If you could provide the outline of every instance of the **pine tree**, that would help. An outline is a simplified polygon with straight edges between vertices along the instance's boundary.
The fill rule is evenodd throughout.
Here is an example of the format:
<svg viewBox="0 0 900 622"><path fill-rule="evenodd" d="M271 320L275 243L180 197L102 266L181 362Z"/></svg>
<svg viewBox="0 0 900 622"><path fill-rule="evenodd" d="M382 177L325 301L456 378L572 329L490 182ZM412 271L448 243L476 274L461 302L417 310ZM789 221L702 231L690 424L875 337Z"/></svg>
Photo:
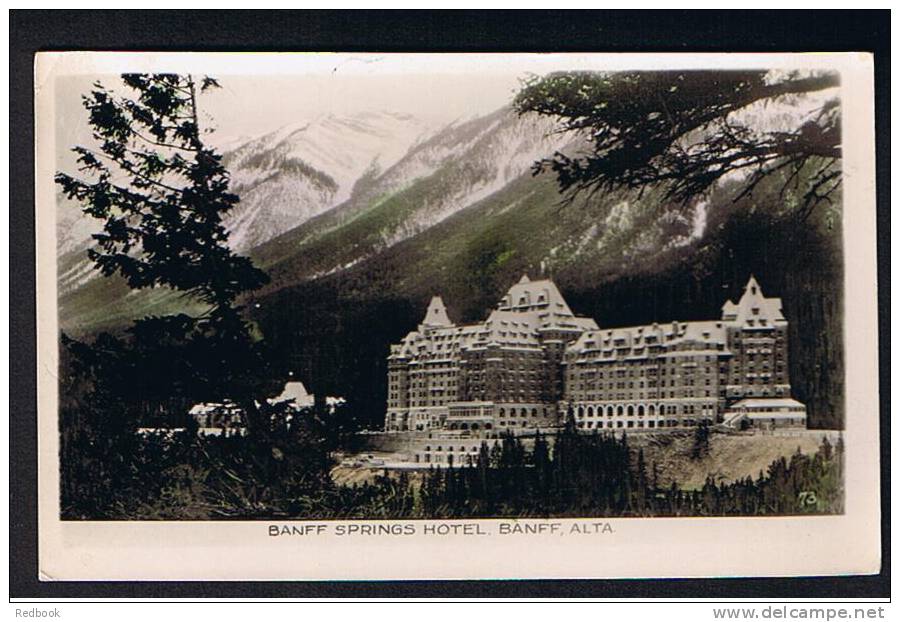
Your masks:
<svg viewBox="0 0 900 622"><path fill-rule="evenodd" d="M699 460L707 456L710 450L710 443L709 439L710 435L709 427L706 421L704 421L695 428L694 439L691 457L695 460Z"/></svg>
<svg viewBox="0 0 900 622"><path fill-rule="evenodd" d="M622 188L643 190L653 185L662 188L664 200L687 204L698 199L727 177L740 179L737 199L751 194L756 185L782 171L786 172L782 193L802 178L808 179L800 189L800 217L806 217L818 205L832 201L841 186L840 100L831 94L817 110L789 128L766 129L741 120L741 112L751 107L776 102L793 103L811 94L824 92L839 86L839 74L832 72L801 75L795 72L742 71L560 72L527 80L512 104L519 115L532 112L552 117L559 123L559 130L577 132L590 144L574 158L558 152L534 164L534 173L552 169L561 191L571 198L582 192L588 194Z"/></svg>
<svg viewBox="0 0 900 622"><path fill-rule="evenodd" d="M547 506L549 502L550 486L551 466L549 446L545 437L538 431L535 436L534 444L532 452L532 462L534 466L534 475L535 483L533 493L533 502L540 513L547 512Z"/></svg>
<svg viewBox="0 0 900 622"><path fill-rule="evenodd" d="M644 452L642 447L638 450L637 473L635 508L638 513L643 514L646 508L646 498L648 482Z"/></svg>
<svg viewBox="0 0 900 622"><path fill-rule="evenodd" d="M171 74L124 74L119 91L105 88L99 81L83 99L95 144L75 147L80 177L58 172L55 179L67 197L80 203L85 213L103 222L102 232L95 235L96 246L87 251L96 268L105 276L119 275L131 289L168 288L206 307L195 318L186 314L138 319L130 331L131 343L118 345L122 352L134 354L137 366L148 364L160 344L173 344L174 350L160 357L160 370L143 369L149 377L166 378L156 393L158 400L183 390L191 399L232 400L243 408L253 431L263 429L256 404L267 390L265 364L251 325L244 319L238 298L268 282L265 274L229 248L223 219L239 201L229 190L229 175L219 154L202 139L212 128L202 128L199 101L202 94L219 85L214 78ZM166 375L165 365L178 372Z"/></svg>
<svg viewBox="0 0 900 622"><path fill-rule="evenodd" d="M827 436L823 436L823 438L820 449L821 449L822 455L825 460L831 460L833 455L833 449L831 444L829 441Z"/></svg>

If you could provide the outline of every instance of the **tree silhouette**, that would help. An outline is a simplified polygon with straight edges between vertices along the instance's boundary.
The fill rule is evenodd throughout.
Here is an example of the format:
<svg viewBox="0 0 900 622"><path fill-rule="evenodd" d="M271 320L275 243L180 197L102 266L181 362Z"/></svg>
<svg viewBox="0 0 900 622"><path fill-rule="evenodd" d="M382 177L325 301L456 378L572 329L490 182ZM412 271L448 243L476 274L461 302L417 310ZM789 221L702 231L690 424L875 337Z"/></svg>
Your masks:
<svg viewBox="0 0 900 622"><path fill-rule="evenodd" d="M710 432L708 422L704 421L695 427L691 452L691 456L693 460L699 460L707 456L710 450L710 440L709 442Z"/></svg>
<svg viewBox="0 0 900 622"><path fill-rule="evenodd" d="M137 95L132 97L118 95L96 82L91 93L83 97L97 147L75 146L80 170L87 177L79 179L61 172L55 177L65 194L81 203L86 213L104 221L103 232L94 236L99 247L90 249L88 254L104 275L120 274L133 289L164 286L188 293L211 306L211 314L233 311L237 296L266 283L266 276L245 257L237 256L228 246L222 219L238 202L238 197L228 191L229 175L221 163L221 156L202 141L196 94L218 86L215 80L204 77L198 89L193 77L170 74L124 74L122 83Z"/></svg>
<svg viewBox="0 0 900 622"><path fill-rule="evenodd" d="M548 169L555 172L561 190L571 199L579 193L624 188L643 190L657 184L665 189L664 198L685 204L701 196L727 176L744 175L744 182L735 200L750 194L763 179L780 170L788 171L786 185L805 182L799 213L804 219L818 203L831 202L841 183L840 110L837 96L825 98L821 106L792 129L765 129L738 114L765 105L790 102L804 96L839 86L837 73L809 74L754 71L688 71L604 73L590 72L565 72L527 79L512 103L518 114L533 112L558 118L560 131L576 131L588 141L590 151L575 157L557 153L534 164L535 174Z"/></svg>
<svg viewBox="0 0 900 622"><path fill-rule="evenodd" d="M165 390L186 392L192 399L230 399L239 404L251 420L259 417L256 403L260 396L264 364L251 326L245 321L237 298L267 282L267 275L230 249L223 219L239 201L229 190L229 175L219 154L202 139L212 128L201 128L198 96L219 84L213 78L171 74L123 74L122 87L114 91L97 82L83 99L95 144L75 146L80 177L58 172L55 178L67 197L80 203L85 213L104 222L102 232L93 236L97 244L87 253L103 276L120 275L132 289L168 288L204 304L206 310L195 318L185 314L139 319L130 330L130 343L119 342L121 352L129 350L144 362L154 358L152 351L159 343L170 349L162 359L186 375L180 379L191 386L178 388L176 378L156 393L165 402ZM180 346L173 353L171 343Z"/></svg>

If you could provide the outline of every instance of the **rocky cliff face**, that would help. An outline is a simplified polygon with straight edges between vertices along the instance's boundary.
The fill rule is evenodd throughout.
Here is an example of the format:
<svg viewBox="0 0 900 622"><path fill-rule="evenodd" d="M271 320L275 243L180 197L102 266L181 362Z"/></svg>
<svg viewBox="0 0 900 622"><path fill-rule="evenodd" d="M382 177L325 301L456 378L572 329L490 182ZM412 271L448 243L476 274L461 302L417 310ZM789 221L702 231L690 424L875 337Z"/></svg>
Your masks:
<svg viewBox="0 0 900 622"><path fill-rule="evenodd" d="M232 247L243 253L291 229L345 201L360 178L377 175L389 168L413 146L434 133L427 122L410 116L383 112L371 112L347 117L328 116L296 123L256 138L234 141L223 150L223 162L231 174L231 190L242 199L225 221ZM59 265L59 283L62 292L70 292L94 277L84 252L91 243L90 236L101 228L97 221L82 214L78 206L59 195L57 202L57 226Z"/></svg>
<svg viewBox="0 0 900 622"><path fill-rule="evenodd" d="M544 120L518 117L504 109L487 116L445 127L429 139L412 147L397 163L380 174L370 171L360 179L347 201L251 251L254 258L273 273L277 286L335 273L347 269L427 230L498 192L523 176L527 176L534 160L565 146L568 137L550 134L551 124Z"/></svg>
<svg viewBox="0 0 900 622"><path fill-rule="evenodd" d="M690 212L638 209L632 197L607 196L560 211L560 198L550 175L532 177L532 163L558 150L577 150L572 136L554 133L551 119L517 116L505 107L487 116L456 122L434 129L414 117L377 112L346 118L327 117L282 128L258 138L239 142L222 156L241 201L226 221L232 246L268 271L273 280L266 293L343 273L376 283L388 267L395 281L383 285L408 296L442 279L451 283L476 277L480 269L470 265L479 258L496 262L485 268L498 276L519 269L551 273L581 264L590 265L584 276L612 271L665 249L684 245L703 232ZM185 304L164 291L129 292L114 280L97 278L84 254L97 223L83 216L76 206L60 202L59 276L63 327L84 330L123 324L150 311L167 312ZM503 247L499 257L488 257L499 245ZM641 202L652 205L652 195Z"/></svg>
<svg viewBox="0 0 900 622"><path fill-rule="evenodd" d="M798 227L778 183L764 184L736 205L728 188L719 188L706 200L690 206L668 205L657 191L600 193L563 204L552 174L531 175L532 162L559 150L573 155L581 146L572 136L554 134L552 120L516 116L504 108L491 114L434 128L414 118L380 113L342 119L329 117L299 124L235 145L224 156L241 203L227 221L233 244L269 273L272 283L248 299L248 308L285 368L308 381L312 389L368 405L373 422L383 415L385 349L417 324L431 295L442 294L453 321L477 321L522 273L554 278L575 311L610 326L717 317L723 300L755 272L771 295L783 297L791 328L791 374L796 396L808 404L813 426L834 427L842 421L841 293L842 263L840 252L840 214L820 213ZM146 315L198 311L189 300L162 289L132 292L117 279L96 278L84 254L92 226L75 206L61 204L59 221L60 325L75 336L120 329Z"/></svg>
<svg viewBox="0 0 900 622"><path fill-rule="evenodd" d="M414 117L383 112L373 112L349 117L329 116L288 126L243 144L225 154L224 163L232 175L232 191L240 196L241 202L228 219L231 245L237 250L245 251L289 230L347 200L351 195L355 184L361 177L376 175L389 168L414 145L426 137L430 130L425 122Z"/></svg>

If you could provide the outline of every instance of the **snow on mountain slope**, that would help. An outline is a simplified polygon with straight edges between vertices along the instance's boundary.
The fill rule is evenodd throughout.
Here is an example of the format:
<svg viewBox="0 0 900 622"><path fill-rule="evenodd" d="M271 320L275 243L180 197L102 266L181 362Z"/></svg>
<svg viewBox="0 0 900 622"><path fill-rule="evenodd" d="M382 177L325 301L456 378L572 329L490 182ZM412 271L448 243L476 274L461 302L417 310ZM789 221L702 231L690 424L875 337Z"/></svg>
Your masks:
<svg viewBox="0 0 900 622"><path fill-rule="evenodd" d="M520 117L505 108L483 117L447 126L430 138L416 145L392 167L379 176L371 175L359 183L350 200L255 249L251 253L262 266L274 270L273 281L293 282L340 271L419 233L501 189L513 180L528 172L534 161L562 148L572 137L551 133L552 121L533 117Z"/></svg>
<svg viewBox="0 0 900 622"><path fill-rule="evenodd" d="M384 112L367 112L348 117L328 116L287 126L246 143L225 155L224 163L232 175L231 190L241 197L241 201L228 220L231 245L239 251L246 250L288 230L348 199L357 180L368 172L376 174L391 166L429 131L428 125L415 117Z"/></svg>
<svg viewBox="0 0 900 622"><path fill-rule="evenodd" d="M497 251L505 269L546 269L555 273L569 269L576 260L606 271L615 270L635 256L651 257L675 231L659 213L631 209L625 197L606 197L587 207L580 204L561 213L556 207L560 198L552 175L531 176L532 163L557 151L573 152L582 145L570 135L554 133L552 120L533 116L520 117L505 108L485 116L451 123L430 134L416 119L379 116L352 121L329 119L288 127L242 145L225 156L241 203L227 222L236 238L272 282L253 296L266 296L312 280L357 279L353 287L363 292L393 288L404 295L431 287L435 280L466 281L472 263ZM94 279L61 298L62 324L84 330L152 312L163 313L186 303L139 291L130 296ZM75 266L65 265L65 273L76 279L84 278ZM96 300L106 300L103 317L95 317ZM412 129L388 131L395 124L412 123ZM343 139L345 154L334 146ZM400 155L402 142L412 146ZM340 196L349 198L329 208ZM334 143L322 144L326 133ZM264 243L246 249L260 238Z"/></svg>
<svg viewBox="0 0 900 622"><path fill-rule="evenodd" d="M223 156L224 163L232 175L231 190L241 198L240 202L225 220L232 247L242 253L347 200L360 176L377 174L393 165L413 146L426 138L431 130L428 122L411 116L384 112L366 112L347 117L328 116L299 122L253 139L230 142ZM57 197L57 252L59 259L58 281L61 293L68 292L96 276L85 253L91 242L91 235L101 229L99 221L83 214L78 206L61 195Z"/></svg>

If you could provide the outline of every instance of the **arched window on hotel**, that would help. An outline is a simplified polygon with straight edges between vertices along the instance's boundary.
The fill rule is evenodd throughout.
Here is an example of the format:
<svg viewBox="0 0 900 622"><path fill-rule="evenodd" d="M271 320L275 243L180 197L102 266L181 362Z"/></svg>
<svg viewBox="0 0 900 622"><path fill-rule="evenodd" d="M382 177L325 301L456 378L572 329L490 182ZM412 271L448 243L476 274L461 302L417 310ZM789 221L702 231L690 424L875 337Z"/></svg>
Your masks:
<svg viewBox="0 0 900 622"><path fill-rule="evenodd" d="M634 407L631 405L630 404L627 408L627 416L629 416L629 417L634 415Z"/></svg>
<svg viewBox="0 0 900 622"><path fill-rule="evenodd" d="M493 427L491 423L486 423L484 427L485 427L485 430L492 430Z"/></svg>
<svg viewBox="0 0 900 622"><path fill-rule="evenodd" d="M473 423L471 427L472 430L475 431L479 430L480 428L479 424L475 423Z"/></svg>
<svg viewBox="0 0 900 622"><path fill-rule="evenodd" d="M614 409L612 405L608 405L610 406L607 406L606 413L608 417L612 417L614 414Z"/></svg>
<svg viewBox="0 0 900 622"><path fill-rule="evenodd" d="M577 412L577 417L579 418L583 418L584 414L584 408L580 406L579 405Z"/></svg>
<svg viewBox="0 0 900 622"><path fill-rule="evenodd" d="M622 405L619 405L616 410L616 414L621 417L624 413L624 409Z"/></svg>
<svg viewBox="0 0 900 622"><path fill-rule="evenodd" d="M652 403L648 408L648 413L650 416L654 416L655 414L655 407Z"/></svg>
<svg viewBox="0 0 900 622"><path fill-rule="evenodd" d="M499 411L499 415L501 418L505 416L505 408L500 408Z"/></svg>
<svg viewBox="0 0 900 622"><path fill-rule="evenodd" d="M643 405L639 405L638 408L637 413L639 417L643 417L645 413L645 410Z"/></svg>
<svg viewBox="0 0 900 622"><path fill-rule="evenodd" d="M587 417L592 418L594 415L593 407L592 406L588 406L587 411Z"/></svg>

